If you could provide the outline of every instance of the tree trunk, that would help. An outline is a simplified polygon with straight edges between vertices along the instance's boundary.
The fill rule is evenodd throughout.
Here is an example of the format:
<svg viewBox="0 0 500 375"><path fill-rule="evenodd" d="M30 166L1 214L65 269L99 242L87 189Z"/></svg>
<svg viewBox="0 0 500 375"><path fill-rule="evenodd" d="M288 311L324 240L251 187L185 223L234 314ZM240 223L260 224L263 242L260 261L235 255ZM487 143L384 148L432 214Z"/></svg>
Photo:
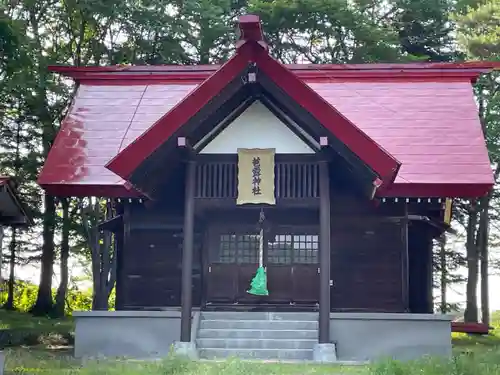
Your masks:
<svg viewBox="0 0 500 375"><path fill-rule="evenodd" d="M478 243L481 277L480 286L481 284L481 318L482 322L489 325L490 321L489 306L489 288L488 277L489 279L488 270L489 264L488 259L489 253L488 248L489 226L489 214L490 194L488 196L481 198L481 210L479 222L479 239Z"/></svg>
<svg viewBox="0 0 500 375"><path fill-rule="evenodd" d="M95 302L93 309L98 310L108 310L109 306L109 297L115 283L116 275L116 252L115 239L111 232L104 232L102 235L102 244L99 248L99 269L98 277L99 281L96 287L94 296ZM106 202L106 210L104 214L105 221L113 218L113 208L111 202Z"/></svg>
<svg viewBox="0 0 500 375"><path fill-rule="evenodd" d="M62 198L61 202L63 211L62 235L60 261L60 273L61 277L56 296L56 300L54 310L54 314L58 317L63 317L65 313L65 304L69 279L68 265L69 253L69 246L70 224L71 226L69 211L69 198Z"/></svg>
<svg viewBox="0 0 500 375"><path fill-rule="evenodd" d="M93 287L93 291L92 310L108 310L108 305L109 297L115 283L116 277L116 268L115 241L110 232L100 233L98 226L99 221L103 219L110 219L113 215L111 202L107 202L104 214L102 214L99 198L89 198L89 206L81 213L85 215L83 222L87 235L88 242L91 252Z"/></svg>
<svg viewBox="0 0 500 375"><path fill-rule="evenodd" d="M448 310L447 305L447 268L446 245L446 234L444 233L441 237L439 247L440 245L440 256L439 260L440 276L440 289L441 293L440 302L440 309L441 313L445 314Z"/></svg>
<svg viewBox="0 0 500 375"><path fill-rule="evenodd" d="M15 272L16 250L16 237L17 233L15 228L12 228L12 237L11 242L9 247L10 252L9 267L8 295L8 297L4 307L7 310L15 310L14 303L15 279Z"/></svg>
<svg viewBox="0 0 500 375"><path fill-rule="evenodd" d="M3 258L3 243L4 233L4 229L2 225L0 225L0 286L3 282L2 274L2 270L3 262L2 264Z"/></svg>
<svg viewBox="0 0 500 375"><path fill-rule="evenodd" d="M477 294L478 274L478 251L476 243L477 208L477 203L475 200L471 200L469 211L469 216L467 226L467 238L466 242L467 260L467 271L466 298L466 308L464 318L466 322L478 322Z"/></svg>
<svg viewBox="0 0 500 375"><path fill-rule="evenodd" d="M31 310L32 314L39 316L47 315L51 313L53 308L52 287L53 266L55 254L54 238L55 224L55 197L45 194L44 200L45 208L43 219L43 241L41 261L41 273L37 299L35 304Z"/></svg>
<svg viewBox="0 0 500 375"><path fill-rule="evenodd" d="M39 27L40 16L35 12L36 7L29 9L28 16L33 35L33 50L36 56L37 64L37 72L36 102L33 103L33 111L38 118L38 122L41 127L42 137L43 156L46 159L55 137L56 131L54 120L50 111L49 101L47 97L49 77L49 73L47 68L48 58L43 54L44 46L40 32L43 28ZM45 193L44 200L43 229L43 240L41 262L41 272L39 285L37 299L34 305L31 309L31 313L38 316L48 315L52 312L53 306L52 290L53 264L55 255L54 236L55 226L56 222L55 217L55 198Z"/></svg>

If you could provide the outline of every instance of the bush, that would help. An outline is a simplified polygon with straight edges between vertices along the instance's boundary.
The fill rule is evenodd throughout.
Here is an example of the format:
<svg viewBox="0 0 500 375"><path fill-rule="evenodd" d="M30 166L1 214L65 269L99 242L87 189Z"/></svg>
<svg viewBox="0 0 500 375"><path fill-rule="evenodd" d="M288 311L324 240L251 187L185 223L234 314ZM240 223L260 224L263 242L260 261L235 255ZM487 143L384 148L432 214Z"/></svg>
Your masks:
<svg viewBox="0 0 500 375"><path fill-rule="evenodd" d="M36 300L38 291L38 286L29 282L19 280L15 282L14 293L14 307L16 311L23 312L28 312L34 304ZM65 314L71 315L73 311L77 311L81 310L86 311L91 309L92 305L92 289L87 289L81 290L76 287L72 287L68 291L66 298ZM6 303L8 296L7 291L8 289L7 282L3 282L1 285L0 294L0 306ZM114 308L115 296L114 288L109 299L110 310ZM54 288L52 292L54 300L55 298L57 289Z"/></svg>

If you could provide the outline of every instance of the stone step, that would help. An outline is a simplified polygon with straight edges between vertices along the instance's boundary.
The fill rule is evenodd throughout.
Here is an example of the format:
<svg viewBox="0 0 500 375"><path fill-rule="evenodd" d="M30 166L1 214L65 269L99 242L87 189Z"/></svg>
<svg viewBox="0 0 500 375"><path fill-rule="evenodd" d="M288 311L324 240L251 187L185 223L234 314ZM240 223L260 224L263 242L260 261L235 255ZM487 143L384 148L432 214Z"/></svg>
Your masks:
<svg viewBox="0 0 500 375"><path fill-rule="evenodd" d="M198 351L200 359L209 359L228 358L233 357L241 359L273 360L313 360L313 350L297 349L289 349L285 350L277 349L243 349L235 348L231 349L209 348L203 348Z"/></svg>
<svg viewBox="0 0 500 375"><path fill-rule="evenodd" d="M278 320L280 321L284 320L289 321L318 321L318 313L312 312L209 312L205 311L201 313L201 319L212 320L269 320L274 321Z"/></svg>
<svg viewBox="0 0 500 375"><path fill-rule="evenodd" d="M283 321L275 320L277 321L257 320L206 320L202 319L200 323L199 329L237 329L244 330L242 329L261 330L318 330L318 321L293 321L289 320Z"/></svg>
<svg viewBox="0 0 500 375"><path fill-rule="evenodd" d="M205 348L238 349L279 349L283 350L298 349L305 349L312 350L314 346L318 341L314 339L252 339L220 339L206 338L197 340L197 346L201 349Z"/></svg>
<svg viewBox="0 0 500 375"><path fill-rule="evenodd" d="M225 338L230 339L234 338L259 339L318 339L318 332L316 329L308 330L262 330L240 329L199 329L197 338Z"/></svg>

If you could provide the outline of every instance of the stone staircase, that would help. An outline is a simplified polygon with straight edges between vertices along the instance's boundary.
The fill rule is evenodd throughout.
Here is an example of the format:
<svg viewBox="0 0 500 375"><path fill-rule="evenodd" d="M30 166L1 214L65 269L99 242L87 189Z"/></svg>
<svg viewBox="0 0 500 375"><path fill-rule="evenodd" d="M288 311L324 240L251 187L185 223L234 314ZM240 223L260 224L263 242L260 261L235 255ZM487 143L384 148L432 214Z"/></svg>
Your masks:
<svg viewBox="0 0 500 375"><path fill-rule="evenodd" d="M318 341L318 314L305 312L201 312L199 326L197 334L197 345L199 357L203 359L212 359L234 357L245 359L272 360L313 360L313 347Z"/></svg>

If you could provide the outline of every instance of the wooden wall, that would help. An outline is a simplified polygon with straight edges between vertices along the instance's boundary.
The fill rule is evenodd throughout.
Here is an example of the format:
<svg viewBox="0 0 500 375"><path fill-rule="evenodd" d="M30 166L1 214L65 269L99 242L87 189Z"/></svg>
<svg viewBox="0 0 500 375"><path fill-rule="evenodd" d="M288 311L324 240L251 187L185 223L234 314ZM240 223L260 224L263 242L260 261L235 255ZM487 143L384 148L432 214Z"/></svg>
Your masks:
<svg viewBox="0 0 500 375"><path fill-rule="evenodd" d="M342 189L333 189L331 196L332 207L331 232L331 276L334 284L331 290L331 303L333 311L363 311L400 312L404 310L402 279L403 275L403 260L404 244L402 236L402 222L384 220L384 216L394 216L401 215L402 211L399 205L376 207L373 202L363 200Z"/></svg>
<svg viewBox="0 0 500 375"><path fill-rule="evenodd" d="M335 186L331 195L331 276L333 283L331 290L332 311L405 312L405 303L403 283L405 242L402 222L383 220L388 216L402 216L404 204L387 204L376 207L374 203L353 194L349 190ZM149 309L180 305L182 246L182 204L157 205L149 208L134 203L126 208L123 247L118 255L119 271L117 285L117 309ZM410 312L432 312L432 235L425 224L411 223L408 234L409 280L408 297ZM202 260L203 245L206 241L205 226L202 221L196 221L195 258L193 273L193 302L195 306L202 304L204 268ZM308 213L313 221L317 214L317 208ZM204 216L208 220L218 214L212 211ZM268 218L277 220L280 215L270 213ZM221 212L218 218L219 223L224 216Z"/></svg>
<svg viewBox="0 0 500 375"><path fill-rule="evenodd" d="M420 222L412 222L409 229L409 293L410 311L416 313L432 313L434 305L433 300L433 249L432 228L427 224Z"/></svg>
<svg viewBox="0 0 500 375"><path fill-rule="evenodd" d="M120 297L116 308L125 310L142 309L151 309L170 306L180 306L181 283L182 245L183 240L182 233L183 218L179 213L170 212L162 207L147 209L139 205L132 205L127 208L123 248L119 255L119 265L117 293ZM201 239L196 237L193 271L193 306L199 306L201 299L201 253L200 249Z"/></svg>

